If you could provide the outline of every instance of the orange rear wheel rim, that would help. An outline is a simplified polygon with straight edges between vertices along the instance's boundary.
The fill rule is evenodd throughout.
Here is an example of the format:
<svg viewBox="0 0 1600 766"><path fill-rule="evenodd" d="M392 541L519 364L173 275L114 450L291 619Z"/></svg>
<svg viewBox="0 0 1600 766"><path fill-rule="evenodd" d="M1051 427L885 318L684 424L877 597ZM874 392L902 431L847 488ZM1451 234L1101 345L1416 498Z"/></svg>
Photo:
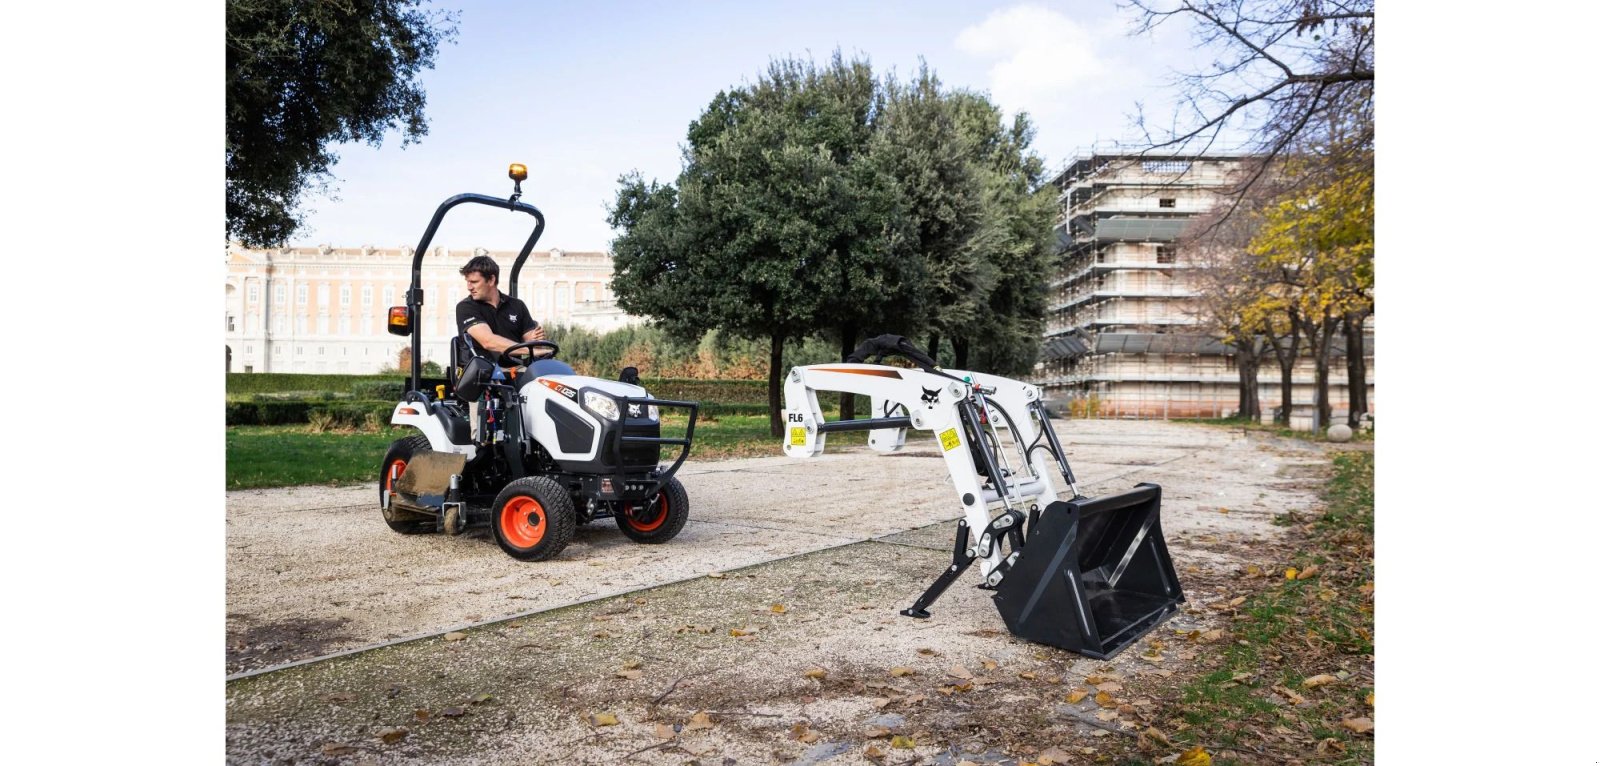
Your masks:
<svg viewBox="0 0 1600 766"><path fill-rule="evenodd" d="M652 532L663 526L668 516L669 508L664 492L659 500L659 509L655 519L647 523L639 521L633 516L635 509L648 506L628 506L624 515L629 526L633 529L640 532Z"/></svg>
<svg viewBox="0 0 1600 766"><path fill-rule="evenodd" d="M506 541L518 548L530 548L536 545L543 539L546 527L544 510L539 502L531 497L520 496L511 499L503 506L500 516L500 529Z"/></svg>

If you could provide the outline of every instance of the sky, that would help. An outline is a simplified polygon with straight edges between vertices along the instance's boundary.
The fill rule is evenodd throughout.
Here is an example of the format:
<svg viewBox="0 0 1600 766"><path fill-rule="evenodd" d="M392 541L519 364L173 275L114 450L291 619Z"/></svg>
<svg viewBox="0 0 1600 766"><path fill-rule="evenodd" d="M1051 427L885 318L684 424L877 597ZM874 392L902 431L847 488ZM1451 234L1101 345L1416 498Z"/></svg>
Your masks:
<svg viewBox="0 0 1600 766"><path fill-rule="evenodd" d="M460 10L457 41L441 46L433 69L423 73L430 133L407 147L394 132L379 146L341 144L332 195L307 195L307 224L291 244L392 247L416 244L435 205L458 192L509 195L506 167L513 161L528 165L523 199L543 210L548 223L538 249L607 250L615 232L604 222L621 175L637 170L645 179L673 182L681 168L681 148L688 126L720 91L753 82L772 59L790 56L825 62L835 50L871 61L875 72L910 77L923 60L948 87L988 92L1010 117L1025 110L1038 127L1033 147L1054 169L1083 149L1139 139L1131 118L1141 102L1156 120L1171 120L1171 73L1203 64L1184 27L1161 28L1156 35L1130 36L1132 16L1108 0L1037 2L825 2L800 4L744 2L652 3L565 3L477 2L435 4ZM452 210L434 243L454 248L516 249L526 237L528 218L471 207Z"/></svg>

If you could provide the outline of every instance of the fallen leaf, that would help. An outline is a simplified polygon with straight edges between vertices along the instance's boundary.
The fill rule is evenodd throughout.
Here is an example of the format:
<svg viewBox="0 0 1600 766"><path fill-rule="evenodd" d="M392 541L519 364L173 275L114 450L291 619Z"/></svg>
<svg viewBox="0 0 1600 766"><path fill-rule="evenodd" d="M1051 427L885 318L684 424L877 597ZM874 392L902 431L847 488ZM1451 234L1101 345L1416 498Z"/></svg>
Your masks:
<svg viewBox="0 0 1600 766"><path fill-rule="evenodd" d="M633 670L641 667L642 663L639 659L633 659L631 660L625 661L622 667L626 670Z"/></svg>
<svg viewBox="0 0 1600 766"><path fill-rule="evenodd" d="M1090 736L1095 737L1103 737L1108 736L1112 733L1107 730L1098 728L1091 732L1090 731Z"/></svg>
<svg viewBox="0 0 1600 766"><path fill-rule="evenodd" d="M616 677L628 680L639 680L643 675L642 671L638 670L620 670L615 673Z"/></svg>
<svg viewBox="0 0 1600 766"><path fill-rule="evenodd" d="M940 656L940 654L936 649L924 647L916 650L918 654L931 657Z"/></svg>
<svg viewBox="0 0 1600 766"><path fill-rule="evenodd" d="M1018 674L1018 678L1025 680L1032 680L1036 679L1036 674L1032 672L1022 672Z"/></svg>
<svg viewBox="0 0 1600 766"><path fill-rule="evenodd" d="M713 579L725 579L725 574L718 572L708 573L707 577Z"/></svg>
<svg viewBox="0 0 1600 766"><path fill-rule="evenodd" d="M676 737L677 732L672 726L658 722L654 727L654 734L658 739L665 740L670 740Z"/></svg>
<svg viewBox="0 0 1600 766"><path fill-rule="evenodd" d="M599 713L594 715L591 722L595 727L614 726L620 723L616 715L609 713Z"/></svg>
<svg viewBox="0 0 1600 766"><path fill-rule="evenodd" d="M1112 693L1124 690L1123 686L1119 683L1112 681L1105 681L1097 686L1097 691Z"/></svg>
<svg viewBox="0 0 1600 766"><path fill-rule="evenodd" d="M1337 678L1331 675L1325 674L1320 674L1304 679L1300 684L1305 688L1311 689L1337 682Z"/></svg>
<svg viewBox="0 0 1600 766"><path fill-rule="evenodd" d="M1287 699L1291 704L1298 705L1306 703L1306 698L1294 691L1281 685L1275 685L1272 688Z"/></svg>
<svg viewBox="0 0 1600 766"><path fill-rule="evenodd" d="M1042 766L1050 766L1053 764L1066 764L1071 760L1072 756L1068 753L1056 747L1052 747L1039 754L1038 761Z"/></svg>
<svg viewBox="0 0 1600 766"><path fill-rule="evenodd" d="M452 706L440 710L438 714L444 717L451 718L464 716L466 712L465 708L458 706Z"/></svg>
<svg viewBox="0 0 1600 766"><path fill-rule="evenodd" d="M1201 633L1199 637L1200 641L1208 643L1218 641L1224 636L1224 631L1220 629L1213 629Z"/></svg>
<svg viewBox="0 0 1600 766"><path fill-rule="evenodd" d="M1225 508L1226 507L1222 507L1218 509L1219 513L1224 514L1225 514L1229 513L1229 509Z"/></svg>
<svg viewBox="0 0 1600 766"><path fill-rule="evenodd" d="M1375 693L1371 692L1366 696L1366 703L1369 707L1373 707L1375 703Z"/></svg>
<svg viewBox="0 0 1600 766"><path fill-rule="evenodd" d="M686 725L686 730L691 730L708 729L713 727L713 723L707 713L702 711L694 714L691 718L689 724Z"/></svg>
<svg viewBox="0 0 1600 766"><path fill-rule="evenodd" d="M1264 575L1264 572L1261 567L1251 564L1246 567L1246 575L1249 577L1259 577Z"/></svg>
<svg viewBox="0 0 1600 766"><path fill-rule="evenodd" d="M1197 746L1182 753L1174 763L1178 766L1211 766L1212 761L1210 754L1205 751L1202 746Z"/></svg>
<svg viewBox="0 0 1600 766"><path fill-rule="evenodd" d="M962 665L958 664L950 668L946 673L950 676L963 679L971 679L974 677L972 673Z"/></svg>
<svg viewBox="0 0 1600 766"><path fill-rule="evenodd" d="M1095 713L1096 718L1101 721L1109 721L1117 718L1119 715L1118 711L1114 710L1100 710Z"/></svg>
<svg viewBox="0 0 1600 766"><path fill-rule="evenodd" d="M1089 696L1089 691L1079 688L1070 692L1066 697L1066 701L1070 704L1075 704L1080 702Z"/></svg>
<svg viewBox="0 0 1600 766"><path fill-rule="evenodd" d="M881 726L875 726L866 730L864 734L867 738L880 738L890 736L891 730Z"/></svg>
<svg viewBox="0 0 1600 766"><path fill-rule="evenodd" d="M347 693L334 693L326 697L326 701L337 703L354 701L356 699L355 695Z"/></svg>
<svg viewBox="0 0 1600 766"><path fill-rule="evenodd" d="M1291 567L1286 569L1284 575L1286 580L1293 580L1297 579L1298 569Z"/></svg>
<svg viewBox="0 0 1600 766"><path fill-rule="evenodd" d="M783 604L773 604L770 608L771 612L777 614L782 614L786 613L787 609Z"/></svg>
<svg viewBox="0 0 1600 766"><path fill-rule="evenodd" d="M805 677L817 680L824 680L827 676L827 671L819 667L815 667L805 671L804 674Z"/></svg>
<svg viewBox="0 0 1600 766"><path fill-rule="evenodd" d="M901 666L895 666L889 671L892 676L897 677L902 677L916 674L914 670L910 668Z"/></svg>
<svg viewBox="0 0 1600 766"><path fill-rule="evenodd" d="M892 739L890 744L892 748L899 749L911 749L915 747L915 741L910 737L902 735L895 735Z"/></svg>
<svg viewBox="0 0 1600 766"><path fill-rule="evenodd" d="M487 693L481 693L471 698L471 704L481 704L486 703L494 699L494 695Z"/></svg>
<svg viewBox="0 0 1600 766"><path fill-rule="evenodd" d="M603 631L598 631L592 634L593 638L601 639L610 638L614 635L607 631L601 630Z"/></svg>
<svg viewBox="0 0 1600 766"><path fill-rule="evenodd" d="M377 737L386 744L395 742L405 738L409 734L409 730L403 727L388 727L380 730L377 734Z"/></svg>
<svg viewBox="0 0 1600 766"><path fill-rule="evenodd" d="M1091 674L1085 678L1085 683L1092 685L1098 685L1110 681L1120 680L1119 676L1107 673L1105 674Z"/></svg>
<svg viewBox="0 0 1600 766"><path fill-rule="evenodd" d="M431 711L424 709L416 709L414 712L414 717L420 722L425 722L429 720L431 716Z"/></svg>
<svg viewBox="0 0 1600 766"><path fill-rule="evenodd" d="M875 744L869 744L865 749L864 753L865 757L872 759L881 759L885 757L887 753Z"/></svg>
<svg viewBox="0 0 1600 766"><path fill-rule="evenodd" d="M1315 564L1312 564L1299 572L1294 579L1303 580L1311 578L1315 576L1319 570L1319 566Z"/></svg>
<svg viewBox="0 0 1600 766"><path fill-rule="evenodd" d="M1357 718L1341 720L1341 726L1349 730L1358 734L1365 734L1374 731L1374 723L1370 718L1362 717Z"/></svg>
<svg viewBox="0 0 1600 766"><path fill-rule="evenodd" d="M468 637L464 632L456 631L451 631L453 632L446 633L443 638L447 641L458 641L463 640Z"/></svg>
<svg viewBox="0 0 1600 766"><path fill-rule="evenodd" d="M1102 707L1113 707L1117 704L1112 696L1105 692L1100 692L1094 695L1094 701Z"/></svg>
<svg viewBox="0 0 1600 766"><path fill-rule="evenodd" d="M730 629L729 635L733 637L741 637L748 636L755 632L754 630L736 629Z"/></svg>
<svg viewBox="0 0 1600 766"><path fill-rule="evenodd" d="M986 671L992 671L998 668L998 664L993 660L985 659L980 662Z"/></svg>
<svg viewBox="0 0 1600 766"><path fill-rule="evenodd" d="M1239 596L1229 601L1228 604L1231 607L1236 607L1243 604L1247 598L1243 596Z"/></svg>
<svg viewBox="0 0 1600 766"><path fill-rule="evenodd" d="M506 627L512 629L521 628L524 624L519 620L514 620L508 623L507 623Z"/></svg>
<svg viewBox="0 0 1600 766"><path fill-rule="evenodd" d="M322 746L321 751L324 755L344 755L356 752L356 747L339 743L327 743Z"/></svg>
<svg viewBox="0 0 1600 766"><path fill-rule="evenodd" d="M1326 738L1318 742L1315 750L1319 753L1341 753L1345 752L1345 746L1335 738Z"/></svg>
<svg viewBox="0 0 1600 766"><path fill-rule="evenodd" d="M814 731L810 731L800 737L798 740L806 744L811 744L816 742L822 738L821 734Z"/></svg>
<svg viewBox="0 0 1600 766"><path fill-rule="evenodd" d="M1147 737L1167 747L1172 747L1173 744L1164 732L1154 727L1149 727L1142 733Z"/></svg>
<svg viewBox="0 0 1600 766"><path fill-rule="evenodd" d="M966 693L972 691L974 687L974 682L965 682L967 683L958 684L953 687L954 690L961 693Z"/></svg>
<svg viewBox="0 0 1600 766"><path fill-rule="evenodd" d="M892 699L885 697L872 698L871 702L875 708L881 710L893 701Z"/></svg>

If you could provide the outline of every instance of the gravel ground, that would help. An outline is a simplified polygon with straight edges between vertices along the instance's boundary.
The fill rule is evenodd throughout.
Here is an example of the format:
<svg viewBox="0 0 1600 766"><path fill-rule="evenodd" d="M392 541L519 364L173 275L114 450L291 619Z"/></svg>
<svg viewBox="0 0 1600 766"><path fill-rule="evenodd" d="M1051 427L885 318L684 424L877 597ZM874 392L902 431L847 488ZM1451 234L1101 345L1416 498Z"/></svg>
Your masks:
<svg viewBox="0 0 1600 766"><path fill-rule="evenodd" d="M927 763L1014 762L1020 752L1085 758L1107 738L1138 730L1145 690L1167 683L1204 645L1171 637L1206 630L1236 592L1236 573L1248 564L1273 565L1274 515L1312 509L1325 457L1312 445L1208 427L1150 422L1072 421L1057 425L1086 495L1112 494L1149 480L1164 487L1163 526L1189 602L1181 615L1108 663L1013 639L971 574L949 589L926 622L898 617L945 565L959 510L936 451L916 445L898 457L846 451L803 462L779 457L689 464L681 474L692 500L691 522L665 547L631 544L605 521L583 530L558 560L536 564L513 561L485 537L400 536L381 524L371 487L247 491L228 494L228 673L235 675L410 637L420 638L228 682L228 761L238 763L662 763L875 762L875 748L901 763L914 754ZM1068 704L1074 688L1091 694ZM1114 705L1094 703L1098 690Z"/></svg>

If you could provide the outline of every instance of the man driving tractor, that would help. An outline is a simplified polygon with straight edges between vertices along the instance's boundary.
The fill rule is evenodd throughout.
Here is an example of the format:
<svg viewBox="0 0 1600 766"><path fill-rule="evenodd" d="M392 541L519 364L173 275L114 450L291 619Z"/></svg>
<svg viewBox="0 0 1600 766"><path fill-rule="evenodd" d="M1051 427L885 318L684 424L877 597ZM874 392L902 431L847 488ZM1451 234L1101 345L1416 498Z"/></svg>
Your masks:
<svg viewBox="0 0 1600 766"><path fill-rule="evenodd" d="M480 255L471 259L459 271L465 278L469 295L456 305L456 319L460 331L467 337L477 353L497 355L521 341L546 340L546 334L541 325L533 319L525 303L519 299L508 296L498 289L499 266L488 255ZM535 348L535 356L544 356L550 352L545 348Z"/></svg>

